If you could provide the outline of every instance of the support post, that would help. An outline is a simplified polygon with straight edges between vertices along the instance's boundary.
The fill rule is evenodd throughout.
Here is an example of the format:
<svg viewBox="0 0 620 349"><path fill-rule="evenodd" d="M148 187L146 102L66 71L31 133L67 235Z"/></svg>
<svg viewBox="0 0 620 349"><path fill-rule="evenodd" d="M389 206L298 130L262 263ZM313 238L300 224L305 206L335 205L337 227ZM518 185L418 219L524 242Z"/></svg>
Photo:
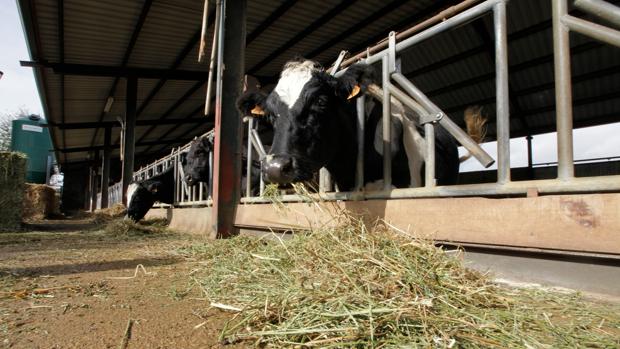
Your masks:
<svg viewBox="0 0 620 349"><path fill-rule="evenodd" d="M533 164L533 160L532 141L533 137L531 135L527 135L529 136L526 136L527 144L527 149L528 171L529 179L532 180L534 179Z"/></svg>
<svg viewBox="0 0 620 349"><path fill-rule="evenodd" d="M136 115L137 93L137 77L129 77L126 82L126 109L123 133L124 131L123 139L124 139L122 151L123 151L122 174L122 187L123 203L128 206L126 194L127 189L132 180L133 173L135 146L135 131Z"/></svg>
<svg viewBox="0 0 620 349"><path fill-rule="evenodd" d="M562 18L567 15L567 0L552 0L552 12L554 59L555 92L556 102L556 118L558 153L558 178L562 180L571 180L574 176L573 153L573 127L571 79L570 47L569 38L569 30L562 22Z"/></svg>
<svg viewBox="0 0 620 349"><path fill-rule="evenodd" d="M499 184L504 184L510 182L510 137L509 128L510 124L509 113L509 95L508 72L507 35L506 10L506 2L500 2L495 5L493 10L494 20L495 52L496 84L496 106L497 144L498 150L497 165L498 167L497 180Z"/></svg>
<svg viewBox="0 0 620 349"><path fill-rule="evenodd" d="M237 233L234 224L235 210L240 198L241 161L242 143L242 119L237 110L235 103L242 91L244 72L244 60L239 58L245 56L246 18L246 0L235 1L229 7L226 0L222 0L222 16L220 20L220 42L218 55L222 64L218 64L216 106L215 120L213 198L213 208L212 212L214 237L227 237ZM222 73L225 66L226 74Z"/></svg>
<svg viewBox="0 0 620 349"><path fill-rule="evenodd" d="M91 166L91 180L90 203L90 211L93 212L97 209L97 199L98 189L97 185L98 169L100 158L99 151L94 151L94 160Z"/></svg>
<svg viewBox="0 0 620 349"><path fill-rule="evenodd" d="M109 182L110 166L111 144L111 127L106 127L104 133L104 145L102 165L101 191L101 208L108 208L108 190Z"/></svg>

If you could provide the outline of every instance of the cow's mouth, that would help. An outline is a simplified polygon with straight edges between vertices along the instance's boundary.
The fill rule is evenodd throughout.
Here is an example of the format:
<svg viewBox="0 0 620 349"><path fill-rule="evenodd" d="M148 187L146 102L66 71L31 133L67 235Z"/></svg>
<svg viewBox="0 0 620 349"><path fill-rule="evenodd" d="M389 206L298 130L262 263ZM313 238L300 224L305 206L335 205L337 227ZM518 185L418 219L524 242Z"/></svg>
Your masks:
<svg viewBox="0 0 620 349"><path fill-rule="evenodd" d="M314 172L311 165L305 162L300 159L285 155L268 155L263 164L262 168L264 180L269 183L274 183L282 185L297 182L307 181L313 178L313 174Z"/></svg>

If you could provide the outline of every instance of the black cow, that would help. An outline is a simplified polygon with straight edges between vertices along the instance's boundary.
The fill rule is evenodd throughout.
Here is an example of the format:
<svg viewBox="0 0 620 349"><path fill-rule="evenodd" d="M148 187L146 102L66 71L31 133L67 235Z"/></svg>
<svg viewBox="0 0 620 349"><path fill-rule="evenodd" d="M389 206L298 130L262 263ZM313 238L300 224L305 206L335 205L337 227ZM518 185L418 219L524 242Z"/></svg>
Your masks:
<svg viewBox="0 0 620 349"><path fill-rule="evenodd" d="M174 175L173 168L171 167L164 172L144 181L134 182L129 185L127 191L127 216L136 222L143 218L156 201L157 202L172 204L174 199Z"/></svg>
<svg viewBox="0 0 620 349"><path fill-rule="evenodd" d="M322 167L327 167L341 191L352 190L354 186L357 150L356 122L356 97L364 93L373 81L374 70L366 64L354 64L339 78L328 75L315 61L291 61L286 64L276 87L269 95L259 92L247 92L238 99L238 107L243 114L266 118L274 126L274 137L271 149L263 164L264 177L266 181L282 184L308 180ZM438 185L455 184L458 178L459 162L456 140L441 127L436 127L436 176ZM382 157L374 148L375 132L382 118L381 108L374 108L366 121L364 177L367 184L383 178ZM394 143L392 157L392 184L397 187L406 187L411 183L405 148Z"/></svg>
<svg viewBox="0 0 620 349"><path fill-rule="evenodd" d="M189 150L181 158L184 174L184 180L186 184L191 185L201 182L208 184L209 180L209 152L213 150L213 144L211 139L207 136L203 136L192 141ZM260 161L252 161L251 178L252 196L258 195L260 188ZM245 195L247 184L247 169L246 165L247 161L247 156L242 156L242 176L241 189L242 195ZM243 152L246 153L245 147Z"/></svg>

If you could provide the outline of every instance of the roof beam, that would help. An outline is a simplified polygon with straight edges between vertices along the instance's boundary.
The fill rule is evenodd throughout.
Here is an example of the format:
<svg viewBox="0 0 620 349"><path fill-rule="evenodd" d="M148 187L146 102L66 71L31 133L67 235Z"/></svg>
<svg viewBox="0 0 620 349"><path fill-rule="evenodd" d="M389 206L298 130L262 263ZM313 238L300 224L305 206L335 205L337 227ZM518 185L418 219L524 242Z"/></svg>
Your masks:
<svg viewBox="0 0 620 349"><path fill-rule="evenodd" d="M149 146L161 144L171 144L186 143L192 140L190 139L183 139L179 138L179 139L164 140L156 141L148 141L134 144L136 147L145 146ZM64 153L86 152L101 150L105 149L105 145L97 145L99 146L75 147L59 149L57 150ZM121 146L119 144L110 145L110 148L117 149Z"/></svg>
<svg viewBox="0 0 620 349"><path fill-rule="evenodd" d="M82 64L45 62L20 61L21 65L27 67L38 67L51 68L56 74L86 76L112 77L121 78L133 77L140 78L155 79L165 77L166 80L204 81L208 78L208 72L167 69L143 68L120 66L110 66Z"/></svg>
<svg viewBox="0 0 620 349"><path fill-rule="evenodd" d="M145 0L143 5L139 16L131 36L130 40L123 56L121 66L126 67L128 63L129 59L137 41L139 35L149 12L152 4L152 0ZM104 101L105 104L109 98L113 97L116 91L119 81L118 75L114 80ZM98 133L98 129L96 129L91 140L91 146L93 145L97 137ZM102 109L101 113L98 119L99 122L101 122L105 116L106 112Z"/></svg>
<svg viewBox="0 0 620 349"><path fill-rule="evenodd" d="M187 119L189 119L196 115L196 114L200 114L201 111L204 110L205 104L203 103L200 105L186 116ZM181 126L181 124L177 124L162 134L158 139L159 140L163 139L179 127ZM152 146L149 147L143 151L146 152L150 150ZM189 130L194 132L195 127ZM206 118L203 117L202 120L206 122ZM187 133L187 132L181 136L182 137L184 137Z"/></svg>
<svg viewBox="0 0 620 349"><path fill-rule="evenodd" d="M107 127L121 127L120 123L113 121L107 121L105 122L88 122L66 123L48 123L47 127L53 127L65 130L78 129L104 128ZM159 119L147 120L136 120L136 126L170 125L185 124L193 124L202 123L206 120L203 118L177 118L173 119L169 119L163 120Z"/></svg>
<svg viewBox="0 0 620 349"><path fill-rule="evenodd" d="M180 97L177 101L162 114L159 120L164 120L167 118L180 106L202 86L205 84L202 81L197 83L187 90L184 95ZM147 130L146 130L138 140L138 142L142 141L158 124L154 124ZM193 113L183 119L187 119L195 115L195 113ZM202 104L202 105L204 109L204 104ZM204 121L204 117L202 120Z"/></svg>
<svg viewBox="0 0 620 349"><path fill-rule="evenodd" d="M258 37L270 26L293 6L299 1L297 0L288 0L284 2L273 12L261 23L247 36L246 41L246 46L248 46Z"/></svg>
<svg viewBox="0 0 620 349"><path fill-rule="evenodd" d="M344 40L363 28L371 24L380 18L388 14L409 1L407 0L397 0L388 4L377 11L376 11L369 16L358 22L330 40L303 56L307 58L311 59L322 53L324 51L333 47L338 43Z"/></svg>
<svg viewBox="0 0 620 349"><path fill-rule="evenodd" d="M253 75L263 67L271 62L290 48L294 46L304 38L328 22L343 11L356 2L353 0L343 0L337 5L295 35L295 36L279 47L257 64L248 70L248 74Z"/></svg>
<svg viewBox="0 0 620 349"><path fill-rule="evenodd" d="M60 62L64 64L65 57L64 48L65 50L64 35L64 0L57 0L57 10L58 24L57 22L58 32L57 30L58 39ZM64 74L61 74L60 81L60 104L61 122L65 124L65 78ZM66 133L63 129L62 134L62 139L63 147L66 147ZM65 162L66 160L66 154L65 156Z"/></svg>

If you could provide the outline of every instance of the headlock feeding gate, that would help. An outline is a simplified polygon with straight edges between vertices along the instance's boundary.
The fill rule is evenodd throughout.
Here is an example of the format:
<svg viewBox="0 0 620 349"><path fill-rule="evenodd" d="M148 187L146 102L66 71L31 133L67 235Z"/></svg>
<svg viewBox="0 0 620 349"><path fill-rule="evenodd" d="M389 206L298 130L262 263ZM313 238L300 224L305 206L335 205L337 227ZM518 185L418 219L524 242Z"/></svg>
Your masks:
<svg viewBox="0 0 620 349"><path fill-rule="evenodd" d="M364 98L374 98L383 104L383 154L390 154L390 120L396 111L402 111L412 125L424 125L425 138L412 140L425 161L425 187L391 189L391 158L385 155L383 163L383 187L379 190L364 190L363 156L364 136L359 136L356 182L356 190L346 192L334 191L329 182L329 176L322 171L317 198L374 218L382 218L401 229L439 240L468 245L545 251L557 253L620 256L620 193L620 176L574 177L573 128L569 34L573 31L615 46L620 46L620 31L567 14L567 0L552 0L552 11L558 163L557 179L512 181L510 169L510 132L506 0L488 0L473 6L478 1L465 1L404 32L390 34L387 40L345 61L343 51L329 71L338 77L350 64L360 61L370 64L381 64L381 88L358 100L358 135L364 135ZM436 35L458 27L489 13L493 16L496 106L497 159L493 159L410 80L399 71L399 54ZM183 183L180 155L189 145L172 150L171 154L135 172L133 180L143 180L173 166L175 175L175 203L170 210L177 226L211 232L213 237L223 234L217 227L212 229L214 222L222 217L210 206L218 206L211 199L214 183L202 183L189 187ZM285 230L305 224L321 224L329 222L329 214L304 203L307 198L297 195L283 195L281 199L291 208L288 217L274 211L262 196L251 197L251 183L248 175L247 191L235 205L235 215L231 218L235 228L262 230L277 229ZM435 186L434 131L437 127L442 127L450 133L485 167L497 162L497 181L493 183ZM218 19L219 29L213 42L219 42L217 54L211 60L217 62L215 71L216 105L221 108L222 99L224 21L221 17L226 5L226 0L218 2ZM620 24L620 9L601 0L576 0L575 7L616 24ZM262 159L267 154L251 117L247 123L247 169L249 174L254 155ZM220 127L216 121L216 130L208 135L221 142L241 148L241 143L228 143L230 139L220 139ZM221 165L222 161L212 154L212 169ZM110 202L118 201L118 195L114 198L110 188Z"/></svg>

